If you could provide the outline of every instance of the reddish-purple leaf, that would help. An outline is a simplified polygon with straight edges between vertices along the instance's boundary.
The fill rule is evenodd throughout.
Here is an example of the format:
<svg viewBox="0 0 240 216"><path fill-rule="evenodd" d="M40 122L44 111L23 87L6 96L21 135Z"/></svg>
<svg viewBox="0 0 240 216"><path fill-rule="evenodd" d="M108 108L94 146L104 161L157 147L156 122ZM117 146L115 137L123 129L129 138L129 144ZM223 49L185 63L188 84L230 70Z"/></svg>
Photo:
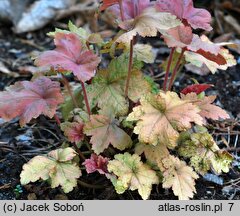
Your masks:
<svg viewBox="0 0 240 216"><path fill-rule="evenodd" d="M149 1L151 0L122 0L122 5L124 13L124 19L127 20L136 18L136 17L142 13L142 11L151 5L153 4ZM110 7L111 11L119 18L121 17L120 8L120 6L118 5L112 5L114 6Z"/></svg>
<svg viewBox="0 0 240 216"><path fill-rule="evenodd" d="M187 61L198 67L203 67L201 66L206 65L209 70L213 73L215 73L218 69L225 70L229 67L236 65L237 63L233 55L230 54L228 49L222 48L221 46L227 45L230 43L224 43L214 44L204 35L203 34L200 38L202 42L200 42L197 46L197 42L196 44L190 46L194 49L188 49L185 53L185 57ZM190 50L192 51L187 51Z"/></svg>
<svg viewBox="0 0 240 216"><path fill-rule="evenodd" d="M192 92L197 94L197 95L212 87L214 85L208 84L194 84L189 86L188 86L181 91L182 94L187 95L188 93L192 93Z"/></svg>
<svg viewBox="0 0 240 216"><path fill-rule="evenodd" d="M162 12L169 12L176 16L184 22L187 22L192 28L196 29L198 28L203 29L208 31L212 30L212 28L210 24L211 20L211 15L207 10L203 9L194 8L192 0L158 0L156 4L157 9Z"/></svg>
<svg viewBox="0 0 240 216"><path fill-rule="evenodd" d="M223 65L227 64L227 62L225 58L220 54L215 55L209 52L204 51L204 50L201 49L196 52L197 53L203 56L207 59L211 61L215 62L219 65Z"/></svg>
<svg viewBox="0 0 240 216"><path fill-rule="evenodd" d="M215 102L216 97L215 95L207 96L201 99L199 98L198 97L196 93L193 92L186 95L182 94L181 93L181 98L186 101L191 102L195 105L200 109L200 113L199 113L204 120L204 124L205 124L207 123L206 119L218 120L223 119L229 119L230 117L226 111L219 107L213 104L214 100Z"/></svg>
<svg viewBox="0 0 240 216"><path fill-rule="evenodd" d="M92 154L90 159L86 159L84 163L82 164L85 165L87 173L89 174L94 172L97 171L101 174L108 174L107 166L108 164L109 159L107 158L105 158L99 155L99 156L95 154Z"/></svg>
<svg viewBox="0 0 240 216"><path fill-rule="evenodd" d="M60 91L60 83L51 81L49 78L41 77L31 82L27 81L18 82L11 86L7 88L7 91L1 92L0 95L0 117L7 120L10 120L16 117L20 117L20 125L22 126L29 122L32 118L36 118L40 115L43 114L51 118L53 117L56 111L58 105L64 101L63 97Z"/></svg>
<svg viewBox="0 0 240 216"><path fill-rule="evenodd" d="M119 3L119 0L103 0L103 2L100 8L100 11L104 11L105 10L109 7L111 6Z"/></svg>
<svg viewBox="0 0 240 216"><path fill-rule="evenodd" d="M78 143L83 140L84 136L83 131L84 124L81 122L66 122L62 124L61 123L61 128L64 132L64 134L68 139L70 142L74 143Z"/></svg>
<svg viewBox="0 0 240 216"><path fill-rule="evenodd" d="M213 43L205 36L204 35L200 37L196 34L192 34L191 28L188 26L181 25L181 26L176 27L169 30L164 33L162 37L163 37L166 44L170 47L185 48L187 52L188 51L189 51L200 54L201 55L207 59L216 63L219 65L226 65L228 61L224 58L226 57L221 54L221 48L220 44L215 44Z"/></svg>
<svg viewBox="0 0 240 216"><path fill-rule="evenodd" d="M192 34L192 29L188 26L181 25L181 26L176 27L169 30L163 33L163 36L164 40L168 46L169 47L186 48L186 50L199 53L199 54L208 55L212 54L218 57L218 55L221 49L221 47L219 44L215 44L210 41L206 36L201 36L200 38L197 34Z"/></svg>
<svg viewBox="0 0 240 216"><path fill-rule="evenodd" d="M193 35L191 27L183 25L181 25L174 28L172 28L167 31L163 34L163 37L165 42L168 46L169 47L178 47L182 48L186 47L192 43L193 39Z"/></svg>
<svg viewBox="0 0 240 216"><path fill-rule="evenodd" d="M76 34L72 33L68 33L56 32L54 41L56 46L55 50L43 52L36 60L35 63L38 66L51 66L58 70L59 68L67 70L72 71L79 80L83 82L90 80L94 76L97 67L100 62L100 58L96 55L90 50L88 50L83 46L82 42Z"/></svg>

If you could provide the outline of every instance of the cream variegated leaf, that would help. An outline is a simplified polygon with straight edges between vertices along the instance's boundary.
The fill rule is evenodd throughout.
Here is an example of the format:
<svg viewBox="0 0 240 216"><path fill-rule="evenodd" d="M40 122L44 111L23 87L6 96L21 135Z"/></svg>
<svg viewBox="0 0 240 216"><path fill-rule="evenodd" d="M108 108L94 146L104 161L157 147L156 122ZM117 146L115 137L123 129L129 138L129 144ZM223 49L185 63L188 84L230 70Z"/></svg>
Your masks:
<svg viewBox="0 0 240 216"><path fill-rule="evenodd" d="M135 152L136 154L140 155L143 153L148 161L153 165L157 166L161 172L165 171L165 169L163 163L163 159L168 158L170 154L166 146L162 144L159 144L155 146L141 143L140 143L136 145Z"/></svg>
<svg viewBox="0 0 240 216"><path fill-rule="evenodd" d="M154 52L153 51L153 47L147 44L138 44L134 45L133 55L138 61L142 61L146 63L154 63L156 56Z"/></svg>
<svg viewBox="0 0 240 216"><path fill-rule="evenodd" d="M235 66L237 63L237 62L232 54L230 54L229 50L225 48L220 48L219 52L213 56L208 56L208 54L202 55L202 53L187 51L184 53L186 61L189 62L195 66L200 68L204 65L213 73L214 73L218 70L225 70L229 67ZM209 44L211 46L210 47L214 45L206 36L202 36L201 39L205 44ZM220 47L226 45L228 45L228 43L222 43L218 44L215 44L215 46L219 46Z"/></svg>
<svg viewBox="0 0 240 216"><path fill-rule="evenodd" d="M158 144L157 146L147 145L142 143L137 145L135 151L138 155L144 153L145 157L149 161L151 165L156 165L161 172L163 176L163 188L172 188L175 195L179 197L180 200L188 199L193 197L193 193L196 192L195 187L195 180L199 176L193 171L191 167L187 166L186 163L171 155L166 147L166 146Z"/></svg>
<svg viewBox="0 0 240 216"><path fill-rule="evenodd" d="M84 129L84 133L89 136L92 136L90 142L92 144L92 148L96 154L99 154L105 150L110 144L114 146L116 148L120 150L124 150L132 145L132 141L129 135L119 127L119 121L111 117L109 117L105 115L91 115L90 117L90 121L85 124Z"/></svg>
<svg viewBox="0 0 240 216"><path fill-rule="evenodd" d="M180 156L182 156L186 158L190 158L190 165L193 166L196 171L202 175L206 174L211 168L215 173L220 174L223 172L229 172L230 165L233 159L229 153L225 151L221 151L215 142L212 136L208 132L200 131L197 128L197 133L183 132L180 137L177 150Z"/></svg>
<svg viewBox="0 0 240 216"><path fill-rule="evenodd" d="M39 180L39 179L46 180L50 178L49 171L54 169L55 165L54 161L48 159L47 157L43 156L36 156L23 166L23 170L20 176L21 178L21 184L23 184L24 185L29 183L30 182L35 182Z"/></svg>
<svg viewBox="0 0 240 216"><path fill-rule="evenodd" d="M120 24L120 25L123 29L127 30L127 32L123 34L118 38L116 42L119 42L128 43L132 40L134 36L139 35L143 37L153 37L157 36L157 33L160 32L165 31L169 29L177 26L181 24L181 21L176 18L177 17L169 13L163 12L158 12L155 7L150 7L146 9L141 13L141 14L134 19L130 20L128 20Z"/></svg>
<svg viewBox="0 0 240 216"><path fill-rule="evenodd" d="M193 198L194 193L196 193L195 185L195 181L199 176L195 173L191 167L187 166L185 162L180 160L179 158L173 156L169 156L169 157L163 160L163 164L166 170L163 173L163 178L164 176L163 183L163 187L166 188L172 188L173 191L176 196L178 196L179 200L188 200L189 198Z"/></svg>
<svg viewBox="0 0 240 216"><path fill-rule="evenodd" d="M139 141L144 143L156 145L159 143L165 144L170 148L174 148L179 135L179 131L185 130L191 128L191 123L195 123L199 125L203 124L203 120L199 114L200 110L196 106L191 103L187 101L181 100L177 94L173 92L161 92L157 95L149 94L142 97L140 101L140 105L134 108L132 114L131 112L127 118L127 121L137 121L136 125L134 129L134 133L139 135Z"/></svg>
<svg viewBox="0 0 240 216"><path fill-rule="evenodd" d="M46 180L50 179L52 189L56 187L61 186L65 193L71 192L77 184L77 180L81 175L81 171L79 167L73 159L78 155L72 148L66 148L64 149L59 149L52 151L46 156L37 156L33 158L27 163L23 167L20 177L21 177L21 184L25 185L31 182L35 182L38 180Z"/></svg>
<svg viewBox="0 0 240 216"><path fill-rule="evenodd" d="M206 65L209 70L213 73L214 73L218 70L225 70L229 67L235 66L237 63L232 54L230 54L228 50L223 48L221 50L222 55L225 59L227 63L228 64L220 65L213 61L209 60L200 54L188 51L184 53L186 61L192 64L197 67L201 68L204 65Z"/></svg>
<svg viewBox="0 0 240 216"><path fill-rule="evenodd" d="M225 151L222 151L220 150L215 153L215 157L213 157L209 160L211 160L212 169L218 174L222 173L220 172L225 172L225 173L229 172L229 170L233 161L233 157L229 152Z"/></svg>
<svg viewBox="0 0 240 216"><path fill-rule="evenodd" d="M212 136L207 132L190 133L189 131L182 133L178 142L178 146L177 150L180 156L187 158L190 158L190 165L193 166L196 171L202 175L206 174L211 168L211 159L215 157L214 152L218 151L219 149Z"/></svg>
<svg viewBox="0 0 240 216"><path fill-rule="evenodd" d="M149 198L152 188L153 183L154 184L158 184L159 182L158 178L155 172L147 165L142 162L140 157L138 155L134 154L135 155L131 155L128 153L124 153L126 154L121 154L115 155L115 159L111 161L109 161L108 166L108 171L111 172L116 175L116 179L112 179L112 182L115 187L116 191L120 194L124 192L128 189L132 190L136 190L137 189L142 198L145 200Z"/></svg>
<svg viewBox="0 0 240 216"><path fill-rule="evenodd" d="M108 107L112 107L116 115L121 116L126 115L128 111L128 107L129 103L125 96L125 89L128 70L128 61L126 55L113 59L107 70L100 70L97 75L93 80L92 84L87 87L87 91L91 107L97 106L102 109L104 109ZM128 96L132 101L136 103L140 99L141 95L149 93L151 91L151 87L150 83L145 80L145 78L141 71L140 72L137 68L133 68L131 75L129 86Z"/></svg>

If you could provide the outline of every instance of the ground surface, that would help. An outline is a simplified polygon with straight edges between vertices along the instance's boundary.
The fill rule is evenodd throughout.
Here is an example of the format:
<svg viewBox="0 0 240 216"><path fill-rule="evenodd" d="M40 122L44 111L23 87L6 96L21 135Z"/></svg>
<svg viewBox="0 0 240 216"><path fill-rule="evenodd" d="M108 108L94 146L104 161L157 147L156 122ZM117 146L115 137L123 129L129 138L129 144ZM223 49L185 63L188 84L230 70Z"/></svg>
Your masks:
<svg viewBox="0 0 240 216"><path fill-rule="evenodd" d="M36 155L45 153L57 146L61 145L64 139L60 131L54 121L48 121L42 116L38 121L34 122L29 126L21 129L16 121L5 123L0 120L0 199L86 199L140 199L139 195L135 192L127 192L122 195L116 194L109 181L97 174L85 175L82 180L90 185L84 185L80 181L78 187L72 192L66 195L59 189L51 189L47 183L42 183L30 184L24 187L19 187L19 177L23 164L27 162L30 158ZM179 76L175 88L179 89L190 83L190 78L195 78L201 83L212 83L215 87L210 91L218 96L217 103L226 109L230 114L232 118L231 120L221 123L214 122L209 126L220 146L229 150L234 154L236 158L234 166L229 173L221 176L224 179L225 185L216 184L202 178L196 183L197 193L194 199L240 199L239 181L240 175L240 165L239 160L240 138L238 139L240 124L240 64L226 71L220 72L214 75L204 76L195 75L189 72L185 72ZM2 90L7 86L19 80L30 79L32 75L22 66L32 65L32 61L30 57L33 51L39 51L53 47L52 41L46 36L46 32L52 31L52 27L47 27L37 32L19 35L13 34L10 28L5 26L0 26L0 59L11 72L15 72L21 76L15 77L16 74L8 74L0 73L0 90ZM159 186L154 188L150 199L176 199L171 190L167 190L163 189ZM147 72L151 71L156 72L156 69L149 65L145 67ZM158 59L160 61L166 56L159 54ZM236 178L236 185L227 182L234 180ZM234 53L238 60L239 54ZM155 46L156 41L151 41ZM224 145L224 141L228 146Z"/></svg>

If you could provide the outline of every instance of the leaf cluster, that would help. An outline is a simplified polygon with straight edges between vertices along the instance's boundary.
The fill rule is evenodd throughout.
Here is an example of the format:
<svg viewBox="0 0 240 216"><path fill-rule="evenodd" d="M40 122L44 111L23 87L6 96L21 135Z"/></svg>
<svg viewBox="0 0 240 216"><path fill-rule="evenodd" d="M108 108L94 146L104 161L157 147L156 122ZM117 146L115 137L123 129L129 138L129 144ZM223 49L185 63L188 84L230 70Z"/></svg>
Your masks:
<svg viewBox="0 0 240 216"><path fill-rule="evenodd" d="M42 114L50 118L55 116L66 139L67 146L51 151L46 155L33 157L24 167L21 176L21 183L26 184L40 180L48 180L53 188L61 186L66 193L70 192L77 184L77 180L82 174L80 167L85 165L87 174L95 172L106 176L113 184L117 193L123 193L127 190L137 190L143 199L149 199L153 185L161 183L164 188L171 188L176 196L182 200L192 198L196 192L195 180L207 172L212 171L218 174L222 172L228 172L232 161L232 156L227 152L220 149L205 127L209 120L220 120L229 118L227 112L214 104L216 95L205 96L205 90L213 86L209 84L197 84L189 86L179 93L171 90L171 86L182 63L189 62L199 67L206 65L213 73L220 69L225 69L236 64L234 58L225 47L228 43L214 44L205 36L199 36L193 33L193 29L202 29L208 31L212 29L210 25L211 15L207 10L194 8L192 0L160 0L154 1L104 0L100 7L101 11L108 9L115 15L121 29L118 35L110 41L104 41L100 34L93 34L69 22L69 30L57 29L49 34L54 40L56 48L42 53L36 58L35 63L42 71L41 75L35 75L31 81L24 81L16 83L0 93L0 117L6 120L10 120L16 117L20 119L20 125L23 126ZM168 90L160 87L151 76L147 75L144 70L144 63L154 63L156 57L151 46L147 44L137 44L137 37L157 37L159 33L168 47L172 49L172 53L163 67L166 73L165 80L167 84L169 71L172 75ZM103 58L107 55L111 59L107 65L105 60L99 68L100 59L99 53L104 53ZM74 88L68 81L67 76L71 72L75 77ZM92 157L86 159L81 150L87 148ZM58 75L60 82L52 81L51 71ZM57 119L59 107L63 118ZM66 91L64 91L59 82L63 83ZM78 163L79 155L83 163Z"/></svg>

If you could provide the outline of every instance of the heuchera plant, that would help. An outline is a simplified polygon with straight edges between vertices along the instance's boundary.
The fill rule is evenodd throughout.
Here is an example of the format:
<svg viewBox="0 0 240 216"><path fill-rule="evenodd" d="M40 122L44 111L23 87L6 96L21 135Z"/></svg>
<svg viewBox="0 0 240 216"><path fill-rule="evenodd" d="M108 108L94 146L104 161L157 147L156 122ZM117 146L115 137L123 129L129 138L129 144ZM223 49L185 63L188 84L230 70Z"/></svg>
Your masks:
<svg viewBox="0 0 240 216"><path fill-rule="evenodd" d="M194 84L184 89L179 93L171 90L181 65L188 62L198 67L206 66L213 73L220 69L224 70L236 64L234 58L225 47L230 43L214 44L204 35L200 36L192 32L196 29L211 31L211 16L209 12L203 9L194 8L192 0L159 0L155 1L145 0L104 0L99 9L111 11L121 29L118 35L110 41L104 41L99 34L92 34L69 23L69 30L58 29L48 34L54 38L56 49L42 53L35 59L35 64L40 67L42 73L35 74L31 81L18 82L0 93L0 117L7 120L19 117L21 127L42 114L50 118L54 117L61 128L69 143L69 147L62 148L51 151L48 155L34 157L24 166L21 175L21 184L26 184L40 180L49 180L53 188L59 186L67 193L71 191L77 184L77 180L82 174L80 167L85 165L87 173L98 172L110 180L119 194L129 190L137 190L144 200L149 198L153 184L162 184L163 188L172 188L173 192L180 200L192 198L195 192L195 180L209 171L219 174L223 172L228 172L232 161L232 156L227 152L219 149L212 136L208 132L207 128L208 120L218 120L230 118L228 114L221 108L212 103L217 99L215 95L206 96L204 91L213 86L209 84ZM161 87L150 77L143 74L142 69L144 63L154 63L154 56L151 46L137 43L141 37L161 37L170 49L170 55L165 64L165 79ZM100 55L96 53L108 54L112 59L107 67L98 67L101 61ZM73 73L79 86L74 92L67 79L69 73ZM60 82L51 80L53 74L58 74L59 81L63 83L68 93L68 97L61 93ZM87 160L80 149L89 147L92 154ZM57 116L56 111L60 106L63 118Z"/></svg>

